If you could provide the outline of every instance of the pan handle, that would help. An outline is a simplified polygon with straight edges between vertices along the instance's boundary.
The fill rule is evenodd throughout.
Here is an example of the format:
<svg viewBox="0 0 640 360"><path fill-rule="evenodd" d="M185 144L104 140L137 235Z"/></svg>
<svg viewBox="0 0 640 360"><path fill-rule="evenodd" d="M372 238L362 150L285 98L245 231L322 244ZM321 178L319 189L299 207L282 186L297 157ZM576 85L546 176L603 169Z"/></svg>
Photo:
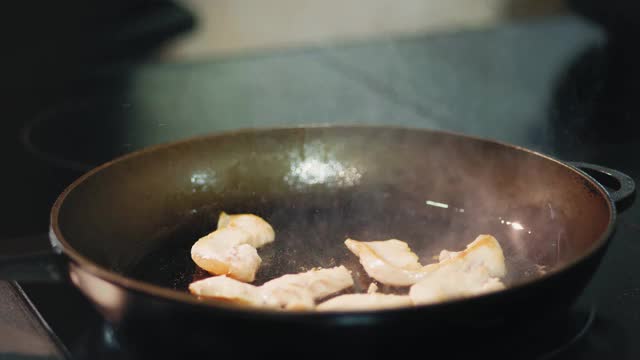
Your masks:
<svg viewBox="0 0 640 360"><path fill-rule="evenodd" d="M625 201L632 199L632 198L635 193L635 182L631 177L619 171L598 165L581 162L568 162L568 164L580 170L590 176L604 187L612 201L618 205Z"/></svg>
<svg viewBox="0 0 640 360"><path fill-rule="evenodd" d="M63 277L61 271L64 260L63 255L56 253L52 249L43 251L8 255L0 252L0 280L16 281L21 282L55 282L62 281ZM9 241L17 243L21 238L16 240ZM26 241L33 241L33 239L23 239Z"/></svg>

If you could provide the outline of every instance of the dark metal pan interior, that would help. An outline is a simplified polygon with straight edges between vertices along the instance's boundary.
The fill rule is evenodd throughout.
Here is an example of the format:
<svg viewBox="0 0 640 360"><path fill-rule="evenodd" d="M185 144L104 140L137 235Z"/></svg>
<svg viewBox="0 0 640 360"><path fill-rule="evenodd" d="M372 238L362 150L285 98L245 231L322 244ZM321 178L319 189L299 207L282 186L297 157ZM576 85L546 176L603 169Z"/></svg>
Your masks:
<svg viewBox="0 0 640 360"><path fill-rule="evenodd" d="M541 275L540 268L553 272L584 256L602 241L610 223L612 210L601 190L582 176L564 165L529 151L488 141L432 131L368 127L320 127L303 129L254 130L204 137L157 148L127 157L90 174L64 195L59 208L54 211L63 240L79 254L115 273L160 286L184 291L189 282L206 276L190 260L189 249L198 238L214 229L219 212L258 214L271 223L276 231L276 242L258 251L264 261L258 273L257 284L279 275L303 271L314 267L344 265L356 274L356 292L365 289L369 281L355 257L342 244L347 237L365 240L396 238L406 240L426 265L443 249L460 250L479 234L493 234L502 244L508 263L507 284L523 283Z"/></svg>

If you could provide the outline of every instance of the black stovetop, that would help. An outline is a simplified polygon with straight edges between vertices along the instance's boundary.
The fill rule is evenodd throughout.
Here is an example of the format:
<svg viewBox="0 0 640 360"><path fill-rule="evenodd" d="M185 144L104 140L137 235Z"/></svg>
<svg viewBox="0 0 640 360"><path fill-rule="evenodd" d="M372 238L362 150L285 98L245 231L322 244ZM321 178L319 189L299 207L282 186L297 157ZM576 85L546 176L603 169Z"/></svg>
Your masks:
<svg viewBox="0 0 640 360"><path fill-rule="evenodd" d="M223 59L205 59L181 63L158 63L150 53L108 62L98 56L89 66L65 67L62 73L43 82L46 86L16 88L16 101L8 108L17 120L2 137L14 148L9 165L18 170L4 182L11 190L4 203L15 215L3 227L3 238L46 232L49 206L63 187L88 168L121 154L152 144L213 131L244 127L317 123L359 123L390 124L446 129L498 139L524 146L567 160L586 161L614 168L640 179L640 161L634 156L640 149L638 129L640 73L635 66L640 58L633 39L606 36L599 28L571 15L520 23L508 24L487 30L372 41L351 45L269 52ZM557 320L557 330L549 336L516 339L531 346L527 353L535 358L626 359L640 358L640 343L634 340L640 332L640 271L636 260L640 253L640 206L633 206L620 215L617 232L598 271L574 310ZM128 353L120 347L111 329L72 286L56 284L20 284L33 304L71 358L114 358ZM48 246L43 240L15 247ZM55 82L68 75L62 83Z"/></svg>

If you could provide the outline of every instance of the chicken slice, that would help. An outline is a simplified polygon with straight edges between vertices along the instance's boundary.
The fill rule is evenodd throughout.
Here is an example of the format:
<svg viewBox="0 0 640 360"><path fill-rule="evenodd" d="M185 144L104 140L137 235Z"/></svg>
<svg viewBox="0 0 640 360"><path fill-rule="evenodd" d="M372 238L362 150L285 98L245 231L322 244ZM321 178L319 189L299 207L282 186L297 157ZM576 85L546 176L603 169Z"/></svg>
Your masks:
<svg viewBox="0 0 640 360"><path fill-rule="evenodd" d="M211 277L191 283L189 287L190 292L196 295L204 297L217 299L249 305L262 305L262 299L259 288L253 285L245 283L223 275Z"/></svg>
<svg viewBox="0 0 640 360"><path fill-rule="evenodd" d="M369 276L382 283L395 286L410 286L420 281L433 272L444 266L449 267L457 271L471 271L480 266L485 266L492 277L503 277L506 273L506 269L503 252L498 242L492 235L480 235L462 251L458 252L443 251L440 255L441 262L424 266L420 265L417 255L413 253L406 243L395 239L383 241L362 242L351 239L345 241L346 246L357 256Z"/></svg>
<svg viewBox="0 0 640 360"><path fill-rule="evenodd" d="M460 271L451 267L444 267L438 270L414 285L410 289L409 296L415 305L429 304L448 300L461 298L501 290L505 288L504 284L497 278L490 276L489 271L485 266L482 265L470 271Z"/></svg>
<svg viewBox="0 0 640 360"><path fill-rule="evenodd" d="M201 268L215 275L227 275L236 279L247 282L251 282L255 279L255 275L261 263L261 259L258 254L256 249L248 244L244 243L247 236L243 230L223 228L215 231L199 239L191 248L191 256L193 261Z"/></svg>
<svg viewBox="0 0 640 360"><path fill-rule="evenodd" d="M288 286L284 286L282 287L260 288L260 292L262 301L262 306L279 309L290 310L311 310L315 308L315 298L310 290L302 287Z"/></svg>
<svg viewBox="0 0 640 360"><path fill-rule="evenodd" d="M343 266L321 269L315 269L302 273L285 275L267 282L261 286L263 296L269 304L273 303L285 308L289 307L293 302L298 307L303 306L300 304L309 304L308 298L314 301L325 297L340 291L354 285L353 279L349 271Z"/></svg>
<svg viewBox="0 0 640 360"><path fill-rule="evenodd" d="M232 248L227 254L227 257L229 266L227 274L239 280L246 282L252 282L255 280L255 276L262 261L255 248L247 244L242 244Z"/></svg>
<svg viewBox="0 0 640 360"><path fill-rule="evenodd" d="M359 257L360 262L369 276L381 283L396 286L408 286L413 284L420 280L422 276L423 267L418 260L418 256L412 252L407 243L396 239L381 241L364 242L351 239L346 239L345 244L350 251Z"/></svg>
<svg viewBox="0 0 640 360"><path fill-rule="evenodd" d="M259 248L274 241L275 237L275 233L271 225L261 218L252 214L240 214L230 215L224 212L221 212L217 225L218 229L227 228L235 229L234 228L243 230L248 234L245 243L246 243L256 248Z"/></svg>
<svg viewBox="0 0 640 360"><path fill-rule="evenodd" d="M194 262L200 267L214 275L227 275L241 281L252 282L261 263L261 259L255 249L273 241L275 237L272 227L265 221L259 217L251 214L229 215L222 212L219 218L217 230L201 238L192 246L191 255Z"/></svg>
<svg viewBox="0 0 640 360"><path fill-rule="evenodd" d="M464 270L472 269L482 265L486 267L491 277L504 277L506 274L506 268L504 256L501 246L493 236L489 235L479 235L474 241L467 245L465 250L458 252L453 252L445 250L441 251L439 258L439 263L427 265L424 269L430 271L438 267L447 266L453 266L457 269Z"/></svg>
<svg viewBox="0 0 640 360"><path fill-rule="evenodd" d="M496 239L489 235L480 235L462 251L458 252L443 251L440 255L440 262L424 266L425 274L421 280L411 287L409 295L416 305L432 303L458 298L471 296L504 289L504 284L498 279L506 275L506 267L502 250Z"/></svg>
<svg viewBox="0 0 640 360"><path fill-rule="evenodd" d="M259 287L241 282L225 276L218 276L194 282L189 286L189 290L193 293L200 296L232 301L249 305L288 310L310 310L315 308L315 300L325 297L353 285L353 280L350 273L344 266L325 269L316 269L303 273L285 275L270 281Z"/></svg>
<svg viewBox="0 0 640 360"><path fill-rule="evenodd" d="M258 307L265 307L277 309L298 310L312 309L316 306L310 291L303 288L284 288L267 291L260 287L242 282L223 275L209 278L191 283L189 287L190 292L198 296Z"/></svg>

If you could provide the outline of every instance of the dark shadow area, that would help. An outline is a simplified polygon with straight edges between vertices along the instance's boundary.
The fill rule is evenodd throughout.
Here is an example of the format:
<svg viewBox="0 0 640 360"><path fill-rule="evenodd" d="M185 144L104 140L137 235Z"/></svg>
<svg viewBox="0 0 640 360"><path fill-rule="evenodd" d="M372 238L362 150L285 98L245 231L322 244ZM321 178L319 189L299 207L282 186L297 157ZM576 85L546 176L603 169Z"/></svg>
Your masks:
<svg viewBox="0 0 640 360"><path fill-rule="evenodd" d="M0 132L0 140L5 148L2 158L4 168L2 180L4 214L0 228L0 253L48 248L50 246L43 236L40 241L26 241L24 236L46 232L49 224L49 211L54 200L69 183L83 172L84 168L64 167L43 160L24 147L24 129L43 117L59 104L69 105L69 100L79 97L99 98L112 104L121 104L129 83L130 68L151 56L166 40L195 26L195 17L172 1L143 1L131 0L91 1L74 0L70 1L19 1L3 4L3 24L5 29L2 61L4 94L9 94L4 101ZM40 313L53 326L53 330L63 342L81 335L85 330L88 322L97 321L97 315L76 290L69 285L32 283L22 285ZM75 127L60 127L54 122L36 136L46 137L48 142L66 145L75 133ZM91 128L102 118L88 117L77 121L73 126ZM107 126L115 135L120 129L121 123L114 123ZM71 316L68 312L60 311L60 306L66 306L81 315ZM75 148L67 150L82 154L85 149ZM104 139L112 135L105 132L99 138Z"/></svg>
<svg viewBox="0 0 640 360"><path fill-rule="evenodd" d="M599 45L591 47L573 59L559 77L553 90L549 113L552 135L557 152L561 155L602 164L622 170L633 171L637 168L635 154L640 148L638 132L640 128L638 120L640 113L640 70L637 65L640 60L640 50L637 45L637 39L640 32L640 23L636 19L640 13L640 3L636 1L618 0L611 1L591 0L566 0L570 9L602 27L606 34L606 41ZM631 173L632 177L640 175L636 173Z"/></svg>
<svg viewBox="0 0 640 360"><path fill-rule="evenodd" d="M624 339L620 337L620 331L598 317L596 313L588 309L574 309L567 314L557 314L541 318L534 322L514 324L504 327L489 327L480 331L468 329L460 329L457 336L441 339L419 333L415 336L402 338L396 334L388 333L377 333L359 334L364 337L378 340L378 346L362 347L358 346L337 348L324 341L322 349L317 349L314 354L347 356L356 358L364 356L375 358L383 358L423 351L424 347L428 347L430 356L444 356L450 358L462 358L470 356L499 359L579 359L578 352L573 349L574 345L596 338L607 343L604 347L594 346L588 347L600 355L606 354L607 345L624 346ZM94 359L151 359L158 357L158 349L153 346L137 351L127 344L116 329L105 322L82 335L72 350L73 355L83 358L89 356ZM287 350L254 347L245 349L235 348L233 355L241 358L248 352L268 353L278 351L281 358L293 358L303 354L309 356L308 349L298 349L293 342ZM206 350L204 348L186 350L193 354ZM352 339L354 343L363 341L362 337L354 335ZM207 342L210 347L216 346L216 339L212 339ZM173 349L176 357L185 356L180 351ZM221 354L230 351L221 346L219 350ZM465 346L459 346L461 338L465 339ZM617 336L613 343L609 342L609 337Z"/></svg>
<svg viewBox="0 0 640 360"><path fill-rule="evenodd" d="M554 102L552 108L552 121L561 128L566 127L575 130L579 138L590 143L617 143L631 141L637 138L637 131L640 125L636 120L640 112L640 71L637 66L640 54L635 44L613 38L605 45L588 49L574 60L559 79L554 94Z"/></svg>
<svg viewBox="0 0 640 360"><path fill-rule="evenodd" d="M576 57L559 78L553 92L549 115L552 133L557 152L564 157L600 163L607 161L607 166L630 167L630 161L637 161L632 151L640 146L638 139L640 108L640 69L636 66L640 58L640 54L634 42L628 41L623 38L610 38L607 43L599 47L593 47ZM628 147L628 156L617 156L613 158L607 153L614 148L619 151L621 146Z"/></svg>
<svg viewBox="0 0 640 360"><path fill-rule="evenodd" d="M78 97L98 97L113 104L121 104L127 88L131 66L152 56L158 47L168 39L195 26L194 16L171 1L108 1L100 2L75 0L62 2L12 2L3 12L3 24L9 30L8 42L3 44L4 94L11 94L4 103L0 139L8 151L3 152L3 162L10 175L3 178L1 183L5 189L11 189L4 198L5 209L10 209L11 216L4 218L0 228L0 239L47 231L49 208L57 195L69 182L80 174L43 161L24 148L23 129L56 105ZM58 128L55 123L49 123L50 128L58 131L48 133L48 141L64 145L74 133L74 128ZM92 127L100 118L84 118L81 126ZM111 129L117 133L119 124L112 124ZM82 153L84 149L74 148L75 152Z"/></svg>
<svg viewBox="0 0 640 360"><path fill-rule="evenodd" d="M633 0L565 0L569 8L573 11L599 24L605 28L617 38L624 37L631 39L640 32L640 23L637 16L640 15L640 2Z"/></svg>
<svg viewBox="0 0 640 360"><path fill-rule="evenodd" d="M626 337L627 331L619 325L609 319L596 315L593 320L589 330L582 337L577 340L575 345L563 351L556 353L557 357L541 357L541 359L549 359L553 358L562 359L602 359L609 358L614 354L626 354L630 339Z"/></svg>
<svg viewBox="0 0 640 360"><path fill-rule="evenodd" d="M640 59L640 49L637 45L637 39L640 34L640 23L637 18L640 13L640 3L636 1L620 0L609 1L593 0L568 0L567 3L572 10L602 27L607 35L607 41L598 46L591 47L576 57L559 77L553 91L550 112L551 127L558 152L563 155L568 154L578 155L583 160L603 163L620 168L634 168L637 163L634 153L640 150L639 136L640 124L638 120L640 113L640 70L638 66Z"/></svg>
<svg viewBox="0 0 640 360"><path fill-rule="evenodd" d="M36 158L49 165L59 168L64 168L79 175L98 165L126 152L130 149L123 134L129 124L135 120L131 115L131 106L125 98L120 99L107 97L96 97L77 98L57 106L40 114L24 126L21 136L24 148ZM65 142L57 141L64 136Z"/></svg>

